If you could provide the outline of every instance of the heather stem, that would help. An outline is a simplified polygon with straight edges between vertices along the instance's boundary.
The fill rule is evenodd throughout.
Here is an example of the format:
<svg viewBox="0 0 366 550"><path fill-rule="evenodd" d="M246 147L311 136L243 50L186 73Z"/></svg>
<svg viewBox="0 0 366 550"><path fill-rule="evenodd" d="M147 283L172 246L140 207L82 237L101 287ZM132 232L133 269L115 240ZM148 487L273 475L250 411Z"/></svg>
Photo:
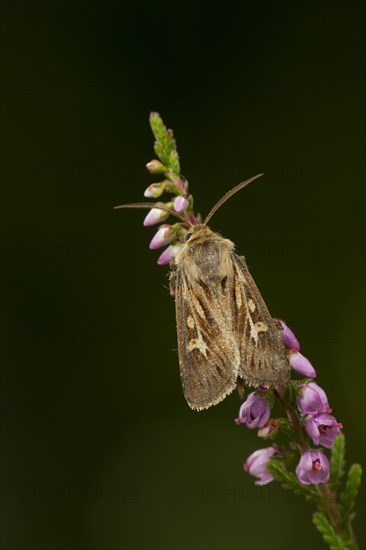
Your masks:
<svg viewBox="0 0 366 550"><path fill-rule="evenodd" d="M274 394L277 399L286 413L294 430L298 433L299 437L300 445L302 452L309 448L308 444L304 435L303 429L298 416L297 412L291 407L285 403L280 394L277 390L274 390Z"/></svg>
<svg viewBox="0 0 366 550"><path fill-rule="evenodd" d="M344 533L339 524L342 518L340 513L338 507L336 499L336 493L330 489L328 483L324 484L319 484L319 490L322 494L324 498L324 505L326 506L328 513L331 518L335 528L337 529L338 533L344 537Z"/></svg>

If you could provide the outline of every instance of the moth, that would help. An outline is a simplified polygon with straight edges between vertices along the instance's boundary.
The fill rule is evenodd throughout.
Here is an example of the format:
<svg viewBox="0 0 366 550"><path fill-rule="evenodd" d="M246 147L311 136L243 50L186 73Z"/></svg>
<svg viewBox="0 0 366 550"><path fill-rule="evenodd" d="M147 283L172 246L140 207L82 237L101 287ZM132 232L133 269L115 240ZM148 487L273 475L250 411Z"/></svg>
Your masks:
<svg viewBox="0 0 366 550"><path fill-rule="evenodd" d="M244 385L277 388L289 379L290 366L281 337L279 328L273 320L261 295L250 274L244 257L236 254L234 243L208 228L209 221L220 206L235 193L263 174L258 174L233 188L221 198L211 210L203 223L193 225L181 214L170 212L189 226L185 244L171 262L170 287L175 299L180 372L183 390L188 405L195 410L203 410L219 403L237 387ZM152 203L125 204L115 208L165 208Z"/></svg>

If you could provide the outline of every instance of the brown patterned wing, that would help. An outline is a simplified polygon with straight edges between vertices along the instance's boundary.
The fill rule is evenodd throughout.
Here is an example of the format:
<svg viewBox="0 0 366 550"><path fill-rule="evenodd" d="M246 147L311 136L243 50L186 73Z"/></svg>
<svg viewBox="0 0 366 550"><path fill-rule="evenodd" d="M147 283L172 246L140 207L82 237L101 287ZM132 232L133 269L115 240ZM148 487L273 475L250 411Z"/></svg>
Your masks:
<svg viewBox="0 0 366 550"><path fill-rule="evenodd" d="M287 382L290 371L290 367L286 352L278 329L272 319L264 301L249 272L244 258L240 257L233 253L234 277L232 305L234 311L233 316L236 321L235 332L241 357L239 375L248 385L255 386L264 385L270 387L276 387Z"/></svg>
<svg viewBox="0 0 366 550"><path fill-rule="evenodd" d="M205 409L220 402L235 388L239 370L240 358L238 346L233 329L235 323L230 306L230 299L231 293L227 278L208 284L196 281L192 287L183 270L178 267L174 274L179 361L182 384L185 397L191 409L200 410Z"/></svg>

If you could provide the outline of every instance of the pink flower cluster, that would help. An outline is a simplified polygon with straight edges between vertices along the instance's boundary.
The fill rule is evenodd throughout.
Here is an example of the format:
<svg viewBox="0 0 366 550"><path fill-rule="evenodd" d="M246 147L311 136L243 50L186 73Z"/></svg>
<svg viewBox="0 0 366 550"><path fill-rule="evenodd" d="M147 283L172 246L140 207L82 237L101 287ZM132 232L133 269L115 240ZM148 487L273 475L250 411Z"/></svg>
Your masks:
<svg viewBox="0 0 366 550"><path fill-rule="evenodd" d="M235 420L236 425L245 424L250 429L258 428L258 435L262 437L269 437L278 427L274 421L269 421L270 418L271 408L269 401L263 396L253 391L241 406L239 412L239 416ZM268 461L276 452L276 447L269 447L264 449L260 449L251 454L244 465L244 470L260 479L254 483L258 485L264 485L274 480L267 468ZM266 388L262 387L258 388L260 392L266 391Z"/></svg>
<svg viewBox="0 0 366 550"><path fill-rule="evenodd" d="M167 202L163 202L159 203L168 210L164 210L157 208L151 208L144 220L143 225L150 226L164 222L170 215L169 211L184 214L191 223L196 223L196 219L192 211L190 198L188 195L188 185L186 181L182 179L178 179L174 181L168 180L150 185L144 192L144 196L150 198L158 198L165 192L176 195ZM174 258L184 243L183 238L185 233L187 232L182 223L176 223L173 225L165 224L161 225L151 241L149 246L152 250L167 246L156 262L160 265L167 265ZM153 160L146 165L151 174L163 173L168 169L158 160Z"/></svg>
<svg viewBox="0 0 366 550"><path fill-rule="evenodd" d="M339 435L342 427L331 414L327 396L323 389L313 381L307 380L300 384L296 403L304 427L314 444L329 448L333 447L335 438ZM264 396L253 391L239 409L239 417L234 421L238 424L245 424L250 429L259 428L258 433L259 437L271 437L278 429L278 423L274 420L270 420L271 405ZM329 480L330 472L329 461L325 454L319 449L307 449L302 454L296 469L296 475L302 485L325 483ZM288 351L289 361L293 369L307 378L314 378L316 374L315 370L308 359L301 354L299 341L289 327L281 320L275 319L279 326L283 342ZM269 460L278 453L276 446L266 448L258 450L251 454L244 465L244 469L260 479L255 484L262 485L274 480L267 467ZM267 390L263 387L258 387L259 393Z"/></svg>
<svg viewBox="0 0 366 550"><path fill-rule="evenodd" d="M304 420L305 428L315 445L321 445L327 448L332 448L334 443L335 438L339 435L342 425L336 421L334 417L329 414L331 410L329 407L327 397L323 389L314 382L306 382L301 387L300 394L297 398L297 404L299 411L303 414L307 415Z"/></svg>

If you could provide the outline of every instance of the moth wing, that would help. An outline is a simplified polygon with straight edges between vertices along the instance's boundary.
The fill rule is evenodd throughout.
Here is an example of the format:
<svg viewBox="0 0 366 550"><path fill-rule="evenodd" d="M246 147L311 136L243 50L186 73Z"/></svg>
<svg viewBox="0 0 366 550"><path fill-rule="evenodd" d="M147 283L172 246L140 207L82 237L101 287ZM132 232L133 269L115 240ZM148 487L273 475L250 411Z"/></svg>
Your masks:
<svg viewBox="0 0 366 550"><path fill-rule="evenodd" d="M233 253L234 280L232 306L234 310L233 316L236 321L235 332L240 354L239 376L249 385L254 386L264 385L270 387L276 387L287 382L290 371L290 366L280 332L276 326L256 285L250 274L244 259Z"/></svg>
<svg viewBox="0 0 366 550"><path fill-rule="evenodd" d="M191 409L200 410L205 409L220 402L235 388L239 371L240 357L238 347L233 330L234 321L231 317L232 312L228 306L230 298L230 289L226 278L217 284L207 284L200 282L195 282L193 286L181 268L177 268L174 274L178 344L180 371L184 395Z"/></svg>

